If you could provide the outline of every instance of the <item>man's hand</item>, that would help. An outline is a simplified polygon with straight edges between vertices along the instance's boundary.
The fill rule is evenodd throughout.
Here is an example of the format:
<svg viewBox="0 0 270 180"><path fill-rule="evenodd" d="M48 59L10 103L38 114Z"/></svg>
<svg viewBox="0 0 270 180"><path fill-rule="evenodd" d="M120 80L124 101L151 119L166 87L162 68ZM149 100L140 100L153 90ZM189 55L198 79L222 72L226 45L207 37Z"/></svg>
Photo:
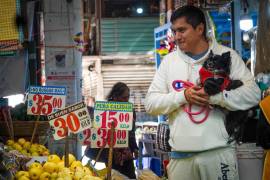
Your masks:
<svg viewBox="0 0 270 180"><path fill-rule="evenodd" d="M205 106L209 104L209 95L206 93L205 92L203 88L198 86L194 86L190 88L189 88L184 91L185 97L187 101L189 104L193 104L201 106Z"/></svg>

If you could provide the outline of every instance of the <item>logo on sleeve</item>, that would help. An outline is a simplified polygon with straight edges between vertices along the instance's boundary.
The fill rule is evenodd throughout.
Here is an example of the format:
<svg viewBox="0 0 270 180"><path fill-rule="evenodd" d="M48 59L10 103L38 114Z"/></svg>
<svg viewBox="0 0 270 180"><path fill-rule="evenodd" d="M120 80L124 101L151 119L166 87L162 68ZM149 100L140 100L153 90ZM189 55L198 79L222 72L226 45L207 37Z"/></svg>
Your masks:
<svg viewBox="0 0 270 180"><path fill-rule="evenodd" d="M175 85L175 89L177 89L178 90L183 88L184 87L184 83L182 82L176 82Z"/></svg>

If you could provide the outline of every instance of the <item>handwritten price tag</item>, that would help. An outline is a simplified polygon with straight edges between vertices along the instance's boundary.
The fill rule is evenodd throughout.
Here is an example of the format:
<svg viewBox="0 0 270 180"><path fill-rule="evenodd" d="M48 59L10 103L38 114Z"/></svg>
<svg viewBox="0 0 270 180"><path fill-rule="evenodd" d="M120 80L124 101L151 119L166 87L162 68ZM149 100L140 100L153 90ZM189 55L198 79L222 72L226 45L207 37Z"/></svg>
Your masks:
<svg viewBox="0 0 270 180"><path fill-rule="evenodd" d="M127 130L131 130L132 129L133 121L133 105L132 103L124 102L113 102L97 101L95 105L94 116L94 126L96 129L100 128L104 129L108 129L111 128L112 121L113 123L114 121L115 129Z"/></svg>
<svg viewBox="0 0 270 180"><path fill-rule="evenodd" d="M93 148L100 148L104 146L105 144L105 148L108 148L110 144L110 130L108 129L98 129L90 128L92 129L87 129L80 133L79 136L79 141L84 145L90 146ZM113 146L117 148L129 147L128 146L128 131L124 130L116 130L114 133Z"/></svg>
<svg viewBox="0 0 270 180"><path fill-rule="evenodd" d="M75 134L80 132L91 127L91 122L89 114L86 106L82 101L81 103L75 104L67 107L48 116L49 121L53 134L55 140L58 140L63 138L67 136L68 132L71 132Z"/></svg>
<svg viewBox="0 0 270 180"><path fill-rule="evenodd" d="M30 86L29 90L27 108L27 114L32 115L39 115L37 114L44 115L48 115L61 109L65 107L66 97L66 88L64 87L43 86L42 86Z"/></svg>

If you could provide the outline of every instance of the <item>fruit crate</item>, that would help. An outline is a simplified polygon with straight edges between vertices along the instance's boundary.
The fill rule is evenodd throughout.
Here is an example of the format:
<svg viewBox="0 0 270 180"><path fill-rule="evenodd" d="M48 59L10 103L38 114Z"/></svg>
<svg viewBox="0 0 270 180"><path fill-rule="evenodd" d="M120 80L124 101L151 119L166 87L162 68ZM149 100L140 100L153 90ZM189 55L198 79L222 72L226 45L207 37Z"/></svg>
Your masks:
<svg viewBox="0 0 270 180"><path fill-rule="evenodd" d="M13 121L13 125L14 137L29 137L31 138L35 125L35 121ZM42 136L46 135L47 132L50 127L49 122L47 121L39 121L38 123L38 127L36 131L36 136ZM0 121L0 136L9 136L8 129L5 122L4 121Z"/></svg>

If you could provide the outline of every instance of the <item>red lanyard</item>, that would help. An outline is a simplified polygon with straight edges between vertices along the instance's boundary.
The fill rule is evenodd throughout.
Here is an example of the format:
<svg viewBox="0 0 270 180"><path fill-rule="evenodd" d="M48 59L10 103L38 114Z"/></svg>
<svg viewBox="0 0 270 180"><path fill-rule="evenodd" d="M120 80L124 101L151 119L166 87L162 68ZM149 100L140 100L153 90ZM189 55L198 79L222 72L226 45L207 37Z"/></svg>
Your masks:
<svg viewBox="0 0 270 180"><path fill-rule="evenodd" d="M191 121L196 124L200 124L207 120L208 116L209 116L210 108L208 107L202 107L202 109L200 111L196 112L192 112L192 106L190 103L188 106L184 106L184 110L188 115ZM178 92L179 92L186 88L190 88L190 87L194 86L194 84L190 82L181 80L174 80L172 84L173 88ZM201 120L197 120L192 116L195 116L204 113L205 111L205 115Z"/></svg>

